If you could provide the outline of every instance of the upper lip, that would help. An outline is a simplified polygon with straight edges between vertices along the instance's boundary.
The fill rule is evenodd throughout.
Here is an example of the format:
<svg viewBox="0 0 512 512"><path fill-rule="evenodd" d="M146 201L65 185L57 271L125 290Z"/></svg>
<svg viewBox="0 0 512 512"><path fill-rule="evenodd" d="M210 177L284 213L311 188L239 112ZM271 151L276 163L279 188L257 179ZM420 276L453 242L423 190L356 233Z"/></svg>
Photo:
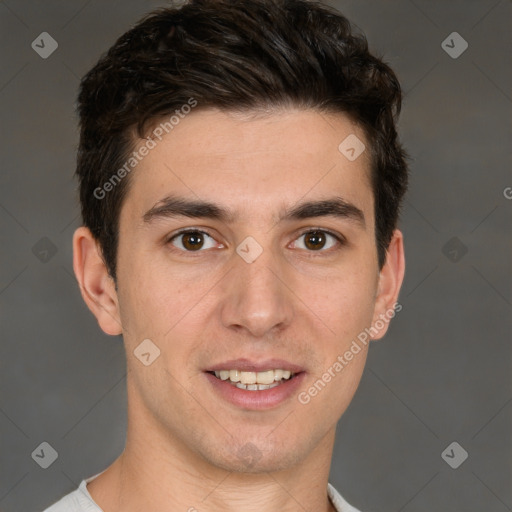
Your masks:
<svg viewBox="0 0 512 512"><path fill-rule="evenodd" d="M236 370L248 372L262 372L268 370L273 370L277 369L288 370L292 373L299 373L305 370L299 365L280 359L269 359L257 361L241 358L222 362L213 365L204 371L211 372L225 370Z"/></svg>

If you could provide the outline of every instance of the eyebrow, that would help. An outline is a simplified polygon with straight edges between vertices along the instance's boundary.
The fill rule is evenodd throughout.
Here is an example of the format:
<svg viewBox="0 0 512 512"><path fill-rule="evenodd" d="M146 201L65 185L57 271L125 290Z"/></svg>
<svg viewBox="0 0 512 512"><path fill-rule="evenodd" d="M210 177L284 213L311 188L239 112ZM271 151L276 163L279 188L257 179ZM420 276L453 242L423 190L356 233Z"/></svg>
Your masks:
<svg viewBox="0 0 512 512"><path fill-rule="evenodd" d="M172 196L168 196L158 202L142 216L144 223L150 223L155 220L165 218L172 218L182 216L192 218L206 218L220 221L228 224L234 222L237 216L233 211L224 208L214 203L200 200L193 200ZM349 220L357 224L365 230L365 217L363 211L351 203L340 197L334 197L329 199L304 202L284 211L279 217L279 221L300 220L325 216Z"/></svg>

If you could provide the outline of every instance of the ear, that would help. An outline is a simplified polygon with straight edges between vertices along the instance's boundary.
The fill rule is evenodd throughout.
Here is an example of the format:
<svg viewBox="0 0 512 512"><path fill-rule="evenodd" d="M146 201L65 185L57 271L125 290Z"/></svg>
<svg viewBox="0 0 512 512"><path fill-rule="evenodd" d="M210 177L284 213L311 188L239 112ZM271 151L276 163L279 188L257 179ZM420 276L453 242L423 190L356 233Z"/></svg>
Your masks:
<svg viewBox="0 0 512 512"><path fill-rule="evenodd" d="M386 254L386 261L379 275L379 280L371 331L372 335L370 339L375 340L382 338L387 331L390 321L395 315L395 311L401 311L401 305L396 306L399 293L403 281L405 270L405 260L403 242L403 236L400 230L395 229Z"/></svg>
<svg viewBox="0 0 512 512"><path fill-rule="evenodd" d="M75 232L73 238L73 268L78 281L82 296L87 305L96 318L102 330L108 335L117 335L122 333L122 327L120 319L118 299L114 281L108 272L102 256L100 246L88 228L80 227Z"/></svg>

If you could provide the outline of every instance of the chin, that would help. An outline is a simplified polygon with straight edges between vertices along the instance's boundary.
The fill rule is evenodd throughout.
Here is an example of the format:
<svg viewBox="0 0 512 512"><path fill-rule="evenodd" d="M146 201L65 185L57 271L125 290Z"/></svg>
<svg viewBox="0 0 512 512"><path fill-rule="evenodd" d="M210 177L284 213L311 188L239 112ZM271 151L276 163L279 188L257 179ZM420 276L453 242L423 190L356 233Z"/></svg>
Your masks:
<svg viewBox="0 0 512 512"><path fill-rule="evenodd" d="M203 454L210 464L230 472L256 474L281 471L289 469L297 465L306 457L302 455L306 450L300 450L296 443L289 446L277 446L264 437L263 439L241 440L233 441L229 446L217 447L217 451L212 452L210 446L207 454Z"/></svg>

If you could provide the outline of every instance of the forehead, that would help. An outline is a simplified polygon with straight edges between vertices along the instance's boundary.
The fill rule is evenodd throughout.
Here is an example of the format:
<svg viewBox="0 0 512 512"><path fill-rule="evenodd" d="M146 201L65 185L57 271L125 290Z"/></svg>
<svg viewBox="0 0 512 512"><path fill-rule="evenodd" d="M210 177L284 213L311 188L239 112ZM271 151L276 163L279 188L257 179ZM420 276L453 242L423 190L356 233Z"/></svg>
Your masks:
<svg viewBox="0 0 512 512"><path fill-rule="evenodd" d="M345 114L328 114L310 110L290 110L263 114L251 112L243 113L222 112L214 109L195 111L181 118L159 137L151 136L155 144L140 161L130 177L131 182L125 202L132 211L145 211L167 195L178 195L192 199L214 200L237 213L237 218L273 216L302 199L317 199L339 195L364 210L367 218L373 209L370 175L370 157L363 130ZM353 159L354 151L360 152L364 144L365 148L357 158ZM140 148L147 142L141 139L136 148ZM150 131L158 127L157 122Z"/></svg>

